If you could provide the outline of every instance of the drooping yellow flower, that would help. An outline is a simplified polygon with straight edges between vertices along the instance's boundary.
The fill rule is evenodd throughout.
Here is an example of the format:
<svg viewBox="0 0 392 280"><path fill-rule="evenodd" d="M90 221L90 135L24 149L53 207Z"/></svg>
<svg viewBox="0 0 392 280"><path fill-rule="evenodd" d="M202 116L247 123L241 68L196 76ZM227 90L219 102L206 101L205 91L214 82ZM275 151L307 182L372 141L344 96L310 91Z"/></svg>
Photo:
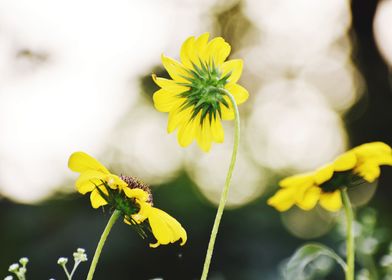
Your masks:
<svg viewBox="0 0 392 280"><path fill-rule="evenodd" d="M155 244L150 244L151 247L155 248L160 245L164 245L181 240L180 245L185 245L187 238L187 234L185 230L178 221L165 212L157 208L153 207L153 200L150 188L139 180L130 176L118 176L110 173L100 162L83 152L75 152L70 156L68 165L71 170L80 173L80 175L76 182L76 188L82 195L91 192L90 198L93 208L97 208L101 206L108 205L117 210L121 211L125 222L136 227L137 231L144 233L146 226L150 230L157 241Z"/></svg>
<svg viewBox="0 0 392 280"><path fill-rule="evenodd" d="M364 181L371 182L375 181L380 175L380 165L388 165L392 166L392 152L391 147L381 141L364 144L350 150L336 158L333 162L327 164L313 172L296 175L283 179L279 184L281 188L274 196L269 199L267 203L275 208L279 211L285 211L295 205L304 210L312 210L318 202L325 209L332 212L340 210L342 206L341 193L341 188L349 188Z"/></svg>
<svg viewBox="0 0 392 280"><path fill-rule="evenodd" d="M230 92L238 105L246 101L249 95L247 90L237 83L242 73L243 63L240 59L225 61L230 53L231 47L223 38L217 37L208 42L209 32L197 37L190 37L183 43L180 54L181 62L175 60L162 54L162 63L172 79L167 79L153 76L153 80L161 89L155 92L153 98L156 109L162 112L169 112L168 129L169 134L178 129L178 142L183 147L190 145L195 138L202 151L210 151L212 142L221 143L225 140L221 120L234 120L234 111L229 99L225 94L224 90Z"/></svg>

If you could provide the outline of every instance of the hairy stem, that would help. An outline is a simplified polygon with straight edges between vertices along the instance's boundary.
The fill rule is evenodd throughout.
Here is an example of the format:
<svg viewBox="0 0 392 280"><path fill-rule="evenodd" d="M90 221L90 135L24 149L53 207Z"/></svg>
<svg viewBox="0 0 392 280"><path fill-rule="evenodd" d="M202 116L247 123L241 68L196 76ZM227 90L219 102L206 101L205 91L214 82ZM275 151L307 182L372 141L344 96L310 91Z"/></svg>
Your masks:
<svg viewBox="0 0 392 280"><path fill-rule="evenodd" d="M228 194L233 171L235 166L238 149L239 145L240 135L240 120L238 108L234 98L227 90L221 89L222 93L229 97L231 103L235 114L235 120L234 143L233 148L230 165L228 171L226 178L225 184L222 192L219 204L215 219L210 237L210 241L209 242L202 273L201 280L206 280L208 275L210 265L213 253L215 241L218 233L220 223L224 210L227 199Z"/></svg>
<svg viewBox="0 0 392 280"><path fill-rule="evenodd" d="M92 261L86 280L92 280L98 261L102 251L102 249L109 234L114 224L120 216L121 212L119 210L115 210L109 220L103 232L99 241Z"/></svg>

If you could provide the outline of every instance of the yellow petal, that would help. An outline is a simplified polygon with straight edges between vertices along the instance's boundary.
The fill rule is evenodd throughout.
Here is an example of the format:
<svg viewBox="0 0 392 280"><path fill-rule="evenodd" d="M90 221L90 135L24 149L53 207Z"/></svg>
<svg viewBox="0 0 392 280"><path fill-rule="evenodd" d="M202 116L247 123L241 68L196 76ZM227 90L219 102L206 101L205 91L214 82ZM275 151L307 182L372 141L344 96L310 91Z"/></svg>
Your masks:
<svg viewBox="0 0 392 280"><path fill-rule="evenodd" d="M243 103L248 99L249 95L248 91L243 87L237 84L232 84L230 83L225 85L225 89L229 91L233 96L238 106L239 105Z"/></svg>
<svg viewBox="0 0 392 280"><path fill-rule="evenodd" d="M341 194L340 190L336 190L333 192L325 192L321 193L320 200L320 205L325 209L331 212L335 212L340 210L342 206Z"/></svg>
<svg viewBox="0 0 392 280"><path fill-rule="evenodd" d="M216 37L208 43L207 47L204 54L202 58L203 58L204 61L210 62L214 61L215 66L219 66L223 63L230 53L231 49L230 45L221 37Z"/></svg>
<svg viewBox="0 0 392 280"><path fill-rule="evenodd" d="M192 37L189 37L183 44L181 48L180 54L180 58L183 65L189 69L192 69L193 67L192 63L196 63L198 60L195 54L195 49L194 45L195 39L192 35Z"/></svg>
<svg viewBox="0 0 392 280"><path fill-rule="evenodd" d="M187 240L187 234L185 230L178 221L165 212L155 207L151 207L148 217L149 223L153 234L157 241L155 244L150 244L151 247L155 248L160 245L164 245L175 242L181 239L181 246L185 244Z"/></svg>
<svg viewBox="0 0 392 280"><path fill-rule="evenodd" d="M233 84L237 82L239 79L242 73L243 67L243 61L240 59L235 59L224 62L221 66L222 76L222 77L227 76L225 75L230 74L229 79L228 77L228 82Z"/></svg>
<svg viewBox="0 0 392 280"><path fill-rule="evenodd" d="M106 200L102 197L97 189L96 189L91 192L90 199L92 206L92 207L96 209L97 208L105 205L108 204ZM105 188L101 187L100 189L106 194L107 194L107 190Z"/></svg>
<svg viewBox="0 0 392 280"><path fill-rule="evenodd" d="M375 162L379 165L392 165L392 154L391 147L388 145L382 142L371 142L373 143L368 143L361 145L357 147L352 150L357 155L359 163L360 162L364 162L369 160Z"/></svg>
<svg viewBox="0 0 392 280"><path fill-rule="evenodd" d="M170 112L169 114L168 125L167 129L168 133L171 133L178 127L189 121L192 115L193 106L183 110L180 108Z"/></svg>
<svg viewBox="0 0 392 280"><path fill-rule="evenodd" d="M380 169L379 165L376 162L372 161L368 161L364 163L355 168L354 171L356 173L360 176L367 181L371 183L375 181L380 175Z"/></svg>
<svg viewBox="0 0 392 280"><path fill-rule="evenodd" d="M152 207L150 203L136 199L136 202L139 204L140 208L139 212L135 214L132 215L132 219L139 224L147 219L149 215L150 211Z"/></svg>
<svg viewBox="0 0 392 280"><path fill-rule="evenodd" d="M139 200L143 202L146 202L149 198L149 193L145 191L142 189L138 188L134 188L132 189L128 187L127 187L123 189L123 190L126 196L130 198L134 198Z"/></svg>
<svg viewBox="0 0 392 280"><path fill-rule="evenodd" d="M296 175L295 175L288 177L284 179L279 182L279 186L283 187L284 188L297 188L302 185L310 186L313 185L313 180L312 173L304 173Z"/></svg>
<svg viewBox="0 0 392 280"><path fill-rule="evenodd" d="M109 174L109 171L98 161L94 158L83 152L74 152L70 157L68 162L68 166L72 171L81 173L87 170L94 170Z"/></svg>
<svg viewBox="0 0 392 280"><path fill-rule="evenodd" d="M354 150L357 152L368 153L390 153L391 151L391 147L387 144L383 142L369 142L371 143L366 143L359 146L353 149Z"/></svg>
<svg viewBox="0 0 392 280"><path fill-rule="evenodd" d="M181 147L186 147L190 145L196 137L197 129L200 124L196 119L193 119L183 124L180 128L178 132L178 141Z"/></svg>
<svg viewBox="0 0 392 280"><path fill-rule="evenodd" d="M275 208L279 211L282 212L287 210L293 206L295 202L295 195L296 189L294 188L285 188L278 190L275 194L275 195L268 199L267 204L274 207Z"/></svg>
<svg viewBox="0 0 392 280"><path fill-rule="evenodd" d="M163 89L160 89L154 93L153 98L154 104L156 109L161 112L169 112L176 108L178 108L184 102L184 98L179 98L177 94L172 92L167 91Z"/></svg>
<svg viewBox="0 0 392 280"><path fill-rule="evenodd" d="M188 38L184 43L182 46L180 54L181 61L186 68L190 69L194 69L194 64L199 67L201 67L201 60L206 50L209 34L210 33L205 33L200 36L196 39L193 37Z"/></svg>
<svg viewBox="0 0 392 280"><path fill-rule="evenodd" d="M334 168L333 164L328 164L320 168L314 172L314 177L315 183L319 185L327 181L332 178L334 170Z"/></svg>
<svg viewBox="0 0 392 280"><path fill-rule="evenodd" d="M313 180L308 180L306 181L305 181L301 184L295 185L297 186L292 186L292 188L296 188L295 199L297 201L301 201L303 200L305 195L308 190L314 186L314 184Z"/></svg>
<svg viewBox="0 0 392 280"><path fill-rule="evenodd" d="M208 152L210 150L213 139L213 137L211 131L210 123L208 118L205 118L202 125L200 129L197 130L196 136L197 142L199 146L204 152Z"/></svg>
<svg viewBox="0 0 392 280"><path fill-rule="evenodd" d="M211 124L211 133L213 138L215 142L219 143L223 143L224 141L224 131L220 120L218 116L217 118L213 118Z"/></svg>
<svg viewBox="0 0 392 280"><path fill-rule="evenodd" d="M189 83L189 81L185 78L183 77L190 77L190 75L188 71L177 61L173 59L162 54L161 58L162 62L162 63L172 79L176 82L185 83Z"/></svg>
<svg viewBox="0 0 392 280"><path fill-rule="evenodd" d="M110 188L115 189L119 188L121 189L128 186L128 184L122 180L119 176L113 174L109 174L107 177L106 181Z"/></svg>
<svg viewBox="0 0 392 280"><path fill-rule="evenodd" d="M90 192L96 188L96 186L102 185L102 181L106 181L108 174L106 174L102 172L94 170L87 170L80 175L76 182L76 187L79 193L84 194L88 192Z"/></svg>
<svg viewBox="0 0 392 280"><path fill-rule="evenodd" d="M318 187L315 186L310 188L304 193L302 200L297 200L297 206L306 211L313 209L317 203L320 197L321 191L322 190Z"/></svg>
<svg viewBox="0 0 392 280"><path fill-rule="evenodd" d="M357 163L357 159L355 153L351 151L347 151L349 152L344 153L335 159L334 164L333 162L334 170L337 171L346 171L352 169L356 164Z"/></svg>
<svg viewBox="0 0 392 280"><path fill-rule="evenodd" d="M202 54L204 54L207 47L207 45L209 37L210 34L207 32L201 35L195 40L194 45L195 52L197 55L198 59L198 61L200 57L201 59Z"/></svg>
<svg viewBox="0 0 392 280"><path fill-rule="evenodd" d="M184 86L180 85L174 81L173 80L157 77L154 73L152 76L153 81L160 87L166 91L173 93L178 94L185 92L189 90L189 87Z"/></svg>

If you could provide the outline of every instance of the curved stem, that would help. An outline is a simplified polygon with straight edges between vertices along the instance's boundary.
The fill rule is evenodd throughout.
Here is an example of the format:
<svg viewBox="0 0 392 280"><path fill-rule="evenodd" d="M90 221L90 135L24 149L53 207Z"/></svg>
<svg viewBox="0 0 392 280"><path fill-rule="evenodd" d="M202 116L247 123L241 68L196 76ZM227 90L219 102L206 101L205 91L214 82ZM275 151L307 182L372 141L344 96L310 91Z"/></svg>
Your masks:
<svg viewBox="0 0 392 280"><path fill-rule="evenodd" d="M104 245L108 235L109 235L110 231L114 224L120 216L121 212L119 210L115 210L109 220L103 232L99 241L92 261L86 280L92 280L95 270L96 267Z"/></svg>
<svg viewBox="0 0 392 280"><path fill-rule="evenodd" d="M202 273L201 280L206 280L208 275L210 265L213 253L215 241L217 236L220 223L224 210L227 199L228 193L233 172L236 160L238 150L240 137L240 120L238 108L234 98L227 90L221 89L222 93L229 97L231 103L233 107L235 115L235 120L234 143L233 148L230 165L228 171L226 178L225 184L222 192L219 204L214 223L210 237L210 241L209 242Z"/></svg>
<svg viewBox="0 0 392 280"><path fill-rule="evenodd" d="M355 247L353 229L353 224L354 216L350 200L347 193L347 189L343 189L341 192L346 218L346 228L347 232L346 241L347 267L346 272L346 280L354 280L354 275L355 253Z"/></svg>

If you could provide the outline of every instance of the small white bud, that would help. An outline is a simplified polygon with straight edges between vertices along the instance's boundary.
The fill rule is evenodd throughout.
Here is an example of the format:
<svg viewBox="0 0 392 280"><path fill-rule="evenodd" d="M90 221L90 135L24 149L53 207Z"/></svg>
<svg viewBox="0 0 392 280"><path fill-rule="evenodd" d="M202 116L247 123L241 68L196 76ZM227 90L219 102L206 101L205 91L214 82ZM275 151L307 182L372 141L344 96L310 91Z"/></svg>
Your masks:
<svg viewBox="0 0 392 280"><path fill-rule="evenodd" d="M77 253L81 253L79 254L85 253L85 249L81 248L78 248L77 251Z"/></svg>
<svg viewBox="0 0 392 280"><path fill-rule="evenodd" d="M13 280L13 276L9 275L5 277L4 280Z"/></svg>
<svg viewBox="0 0 392 280"><path fill-rule="evenodd" d="M13 264L11 264L9 268L9 272L17 272L20 266L18 265L20 264L15 263Z"/></svg>
<svg viewBox="0 0 392 280"><path fill-rule="evenodd" d="M57 262L59 265L64 265L68 262L68 258L62 257L60 257Z"/></svg>
<svg viewBox="0 0 392 280"><path fill-rule="evenodd" d="M76 252L73 253L73 256L76 263L78 261L81 262L87 261L87 255L85 254L85 250L81 248L78 248Z"/></svg>
<svg viewBox="0 0 392 280"><path fill-rule="evenodd" d="M26 265L29 261L30 260L26 257L24 257L20 259L19 261L23 266L27 266Z"/></svg>

